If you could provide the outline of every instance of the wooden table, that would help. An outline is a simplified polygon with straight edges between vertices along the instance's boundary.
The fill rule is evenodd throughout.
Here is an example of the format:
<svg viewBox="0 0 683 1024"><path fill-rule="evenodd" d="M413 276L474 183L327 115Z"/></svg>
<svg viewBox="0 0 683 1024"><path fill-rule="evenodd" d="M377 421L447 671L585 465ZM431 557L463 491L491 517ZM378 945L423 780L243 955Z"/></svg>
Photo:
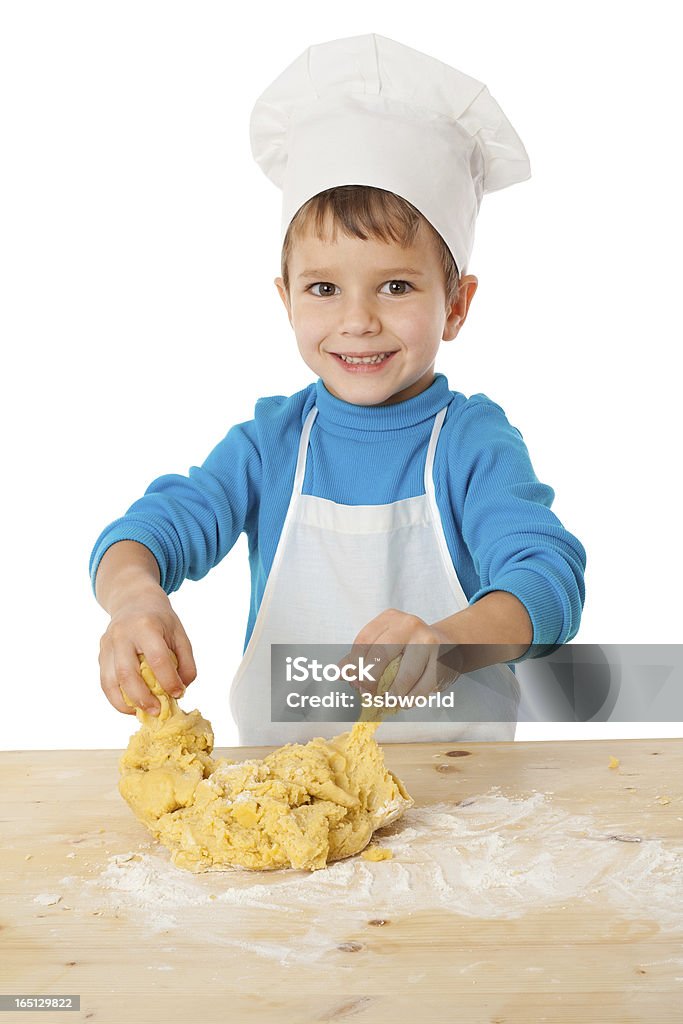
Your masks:
<svg viewBox="0 0 683 1024"><path fill-rule="evenodd" d="M11 1011L0 1015L0 1024L84 1021L142 1024L171 1021L226 1022L399 1022L457 1021L492 1024L573 1021L589 1024L683 1021L683 911L680 928L663 927L655 913L618 910L600 896L533 907L513 919L482 919L433 908L394 915L383 926L368 918L351 931L323 906L316 910L324 935L316 964L267 956L220 941L240 933L240 909L217 902L189 914L182 926L151 932L135 913L107 911L87 890L86 882L101 873L114 855L138 850L169 858L132 814L117 792L119 751L14 751L0 753L3 829L0 992L31 995L80 994L82 1008L74 1012ZM455 808L494 789L504 797L547 792L554 809L590 816L597 830L619 829L671 853L683 849L683 743L678 739L528 743L388 744L383 747L387 766L400 776L418 806L448 802ZM296 927L264 910L263 930L295 953ZM218 749L214 754L239 759L263 755L273 748ZM191 877L217 890L231 884L229 872ZM43 893L63 894L57 904L34 902ZM576 858L589 857L592 846L576 843ZM619 767L609 769L610 756L620 759ZM352 887L345 898L353 906Z"/></svg>

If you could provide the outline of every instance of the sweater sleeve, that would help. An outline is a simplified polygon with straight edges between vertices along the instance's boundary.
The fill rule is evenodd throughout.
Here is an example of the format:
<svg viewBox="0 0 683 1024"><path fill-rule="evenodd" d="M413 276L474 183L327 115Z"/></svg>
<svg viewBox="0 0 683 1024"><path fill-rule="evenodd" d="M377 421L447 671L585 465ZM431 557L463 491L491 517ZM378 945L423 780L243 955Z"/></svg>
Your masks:
<svg viewBox="0 0 683 1024"><path fill-rule="evenodd" d="M165 474L152 481L141 498L135 501L123 516L110 523L97 538L90 557L89 568L93 593L98 566L107 548L119 540L135 540L148 547L158 561L161 587L168 593L177 590L185 579L199 580L224 558L243 531L255 528L261 477L261 462L256 442L254 420L234 426L209 454L201 466L191 466L188 475Z"/></svg>
<svg viewBox="0 0 683 1024"><path fill-rule="evenodd" d="M554 489L538 480L521 433L509 423L502 408L482 394L472 397L463 410L459 433L458 472L465 475L461 525L463 537L470 551L482 585L468 602L472 604L488 593L498 590L511 593L525 605L533 626L533 645L540 648L535 655L548 653L548 648L567 642L577 633L585 597L584 578L586 552L580 541L565 528L550 508L554 497Z"/></svg>

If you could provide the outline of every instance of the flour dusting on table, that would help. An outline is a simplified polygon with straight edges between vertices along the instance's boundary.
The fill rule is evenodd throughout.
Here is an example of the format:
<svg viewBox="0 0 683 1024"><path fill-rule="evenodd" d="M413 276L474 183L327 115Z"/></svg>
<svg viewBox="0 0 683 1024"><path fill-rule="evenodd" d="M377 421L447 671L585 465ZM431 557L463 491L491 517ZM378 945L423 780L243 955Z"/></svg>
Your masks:
<svg viewBox="0 0 683 1024"><path fill-rule="evenodd" d="M550 796L540 793L521 798L503 797L496 786L488 793L460 803L440 803L408 809L398 822L376 832L373 841L392 850L393 858L375 863L356 856L314 872L286 870L256 872L234 868L195 875L172 865L165 850L151 844L150 851L113 855L100 875L84 884L88 892L105 898L110 910L139 916L151 930L182 929L198 921L215 942L241 947L287 963L300 959L310 963L331 940L372 919L391 919L436 908L467 917L486 919L514 918L559 903L600 897L632 918L654 918L663 930L683 929L683 846L626 834L620 824L598 829L590 816L570 814L554 806ZM264 942L264 911L270 931L274 942ZM220 912L224 905L241 909L238 916Z"/></svg>

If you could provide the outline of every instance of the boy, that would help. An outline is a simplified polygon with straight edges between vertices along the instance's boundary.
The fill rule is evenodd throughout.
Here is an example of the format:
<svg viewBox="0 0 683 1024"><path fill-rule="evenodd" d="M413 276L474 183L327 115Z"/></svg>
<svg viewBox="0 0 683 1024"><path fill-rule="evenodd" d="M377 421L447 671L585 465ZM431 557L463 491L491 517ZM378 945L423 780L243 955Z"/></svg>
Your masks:
<svg viewBox="0 0 683 1024"><path fill-rule="evenodd" d="M253 420L236 425L188 477L172 474L155 479L141 499L100 534L90 558L91 579L98 601L113 617L100 645L101 684L113 706L130 714L119 688L137 705L156 712L158 704L139 675L137 653L143 653L162 686L176 696L197 676L189 640L167 597L186 578L199 579L224 557L243 530L248 533L253 592L243 658L229 696L241 744L274 744L339 733L339 722L270 722L270 644L334 643L382 648L385 667L397 651L403 655L392 693L430 694L447 682L436 656L440 646L466 644L457 670L469 673L458 711L466 721L384 721L376 734L384 742L423 739L513 739L519 693L513 671L497 662L521 658L532 643L544 647L564 643L578 631L584 596L585 550L550 510L554 491L536 479L522 436L485 394L464 398L433 368L440 343L455 338L466 318L478 280L465 272L482 194L529 177L527 155L514 130L481 82L374 33L311 47L263 93L252 113L252 149L259 165L283 190L282 276L275 281L304 360L319 379L297 394L259 399Z"/></svg>

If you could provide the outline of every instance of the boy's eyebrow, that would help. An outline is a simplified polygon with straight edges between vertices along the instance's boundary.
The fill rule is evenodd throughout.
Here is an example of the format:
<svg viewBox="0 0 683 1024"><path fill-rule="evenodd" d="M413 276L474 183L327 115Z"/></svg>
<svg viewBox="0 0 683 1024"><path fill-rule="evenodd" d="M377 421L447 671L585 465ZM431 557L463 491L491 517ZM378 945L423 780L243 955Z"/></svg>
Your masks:
<svg viewBox="0 0 683 1024"><path fill-rule="evenodd" d="M406 267L398 267L396 268L379 269L378 273L389 276L397 274L407 274L413 276L423 276L423 272L414 268ZM298 275L298 279L311 277L322 278L335 276L336 271L328 268L320 269L307 269Z"/></svg>

